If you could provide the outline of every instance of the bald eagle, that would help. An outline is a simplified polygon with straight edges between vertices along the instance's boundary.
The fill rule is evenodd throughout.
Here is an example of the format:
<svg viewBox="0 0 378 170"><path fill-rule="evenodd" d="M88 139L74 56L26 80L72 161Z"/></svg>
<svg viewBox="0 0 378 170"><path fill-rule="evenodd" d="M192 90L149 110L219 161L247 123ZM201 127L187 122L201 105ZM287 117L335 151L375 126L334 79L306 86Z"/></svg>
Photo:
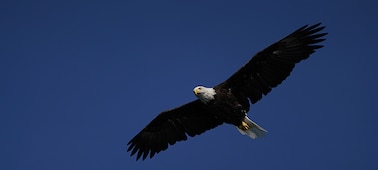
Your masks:
<svg viewBox="0 0 378 170"><path fill-rule="evenodd" d="M194 94L198 99L179 107L170 110L164 111L155 118L133 138L128 143L129 146L127 151L131 151L131 156L137 153L136 160L142 157L143 161L149 154L150 159L156 154L167 149L169 145L173 145L177 142L187 140L187 136L193 137L199 135L224 123L234 125L240 133L254 139L259 138L265 135L268 132L251 120L247 115L251 104L255 103L261 99L263 95L267 95L270 91L288 77L296 64L302 60L307 59L310 55L323 46L318 44L326 39L322 38L328 33L318 33L325 28L319 23L311 26L305 25L282 39L259 52L254 56L240 69L225 81L213 87L198 86L194 88Z"/></svg>

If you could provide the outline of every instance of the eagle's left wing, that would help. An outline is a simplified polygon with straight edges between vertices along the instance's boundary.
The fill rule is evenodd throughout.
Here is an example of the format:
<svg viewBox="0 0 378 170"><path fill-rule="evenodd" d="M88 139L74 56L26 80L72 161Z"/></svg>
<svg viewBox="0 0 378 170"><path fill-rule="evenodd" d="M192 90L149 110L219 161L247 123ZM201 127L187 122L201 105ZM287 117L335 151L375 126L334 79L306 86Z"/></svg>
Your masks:
<svg viewBox="0 0 378 170"><path fill-rule="evenodd" d="M223 122L220 120L212 113L208 113L204 103L198 100L194 101L177 108L170 110L165 111L161 113L154 119L140 132L136 136L130 140L128 150L131 151L131 156L137 153L137 161L143 154L143 160L150 154L151 159L155 154L168 148L168 144L173 145L178 141L187 140L186 134L192 137L200 134L217 126L222 124Z"/></svg>

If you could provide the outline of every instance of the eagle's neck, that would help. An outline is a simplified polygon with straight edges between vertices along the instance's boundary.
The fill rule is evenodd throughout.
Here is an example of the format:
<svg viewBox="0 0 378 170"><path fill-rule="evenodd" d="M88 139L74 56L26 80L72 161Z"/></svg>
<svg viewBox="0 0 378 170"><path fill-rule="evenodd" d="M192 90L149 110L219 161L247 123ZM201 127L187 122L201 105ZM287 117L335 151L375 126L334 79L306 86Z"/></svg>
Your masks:
<svg viewBox="0 0 378 170"><path fill-rule="evenodd" d="M211 88L209 88L201 86L201 88L200 93L196 94L196 95L202 102L206 104L212 100L216 99L215 98L214 96L216 95L215 89Z"/></svg>

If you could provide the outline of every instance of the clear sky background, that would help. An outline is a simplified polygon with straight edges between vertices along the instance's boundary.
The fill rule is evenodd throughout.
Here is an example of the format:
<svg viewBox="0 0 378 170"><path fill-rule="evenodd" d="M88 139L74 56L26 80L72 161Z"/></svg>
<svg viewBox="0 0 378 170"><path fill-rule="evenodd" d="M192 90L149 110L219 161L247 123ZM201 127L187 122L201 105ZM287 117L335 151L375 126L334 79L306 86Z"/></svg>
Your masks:
<svg viewBox="0 0 378 170"><path fill-rule="evenodd" d="M1 1L0 9L0 170L50 170L117 169L121 170L172 169L188 170L199 169L240 169L269 170L273 169L308 170L331 169L353 170L357 169L372 170L378 168L378 97L377 38L378 22L377 1L310 0L281 1L123 1ZM296 67L288 79L252 107L249 116L260 125L269 131L266 137L254 141L242 135L232 126L224 125L184 142L180 142L150 159L138 162L126 152L126 143L160 112L186 103L195 99L192 90L196 85L214 86L227 78L249 60L252 55L304 25L322 22L329 34L324 47Z"/></svg>

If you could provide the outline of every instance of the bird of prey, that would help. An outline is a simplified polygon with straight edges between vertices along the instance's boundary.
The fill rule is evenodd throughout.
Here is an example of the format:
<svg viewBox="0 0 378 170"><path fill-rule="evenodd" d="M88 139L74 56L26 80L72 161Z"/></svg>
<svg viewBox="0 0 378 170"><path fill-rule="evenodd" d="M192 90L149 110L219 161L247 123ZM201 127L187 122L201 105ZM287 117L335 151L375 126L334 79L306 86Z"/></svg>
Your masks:
<svg viewBox="0 0 378 170"><path fill-rule="evenodd" d="M234 125L240 133L255 139L263 136L268 132L251 120L247 115L250 108L250 104L254 104L267 94L289 76L296 63L306 59L318 49L324 46L318 44L326 39L322 38L328 33L321 32L325 27L319 23L311 26L306 25L298 29L282 39L276 42L254 55L245 65L223 82L213 87L198 86L194 88L194 94L198 99L173 109L161 112L134 137L128 143L129 146L127 151L131 151L131 156L136 155L137 160L141 158L145 159L149 155L150 159L156 154L167 149L169 145L173 145L177 142L187 140L187 136L193 137L199 135L224 123Z"/></svg>

